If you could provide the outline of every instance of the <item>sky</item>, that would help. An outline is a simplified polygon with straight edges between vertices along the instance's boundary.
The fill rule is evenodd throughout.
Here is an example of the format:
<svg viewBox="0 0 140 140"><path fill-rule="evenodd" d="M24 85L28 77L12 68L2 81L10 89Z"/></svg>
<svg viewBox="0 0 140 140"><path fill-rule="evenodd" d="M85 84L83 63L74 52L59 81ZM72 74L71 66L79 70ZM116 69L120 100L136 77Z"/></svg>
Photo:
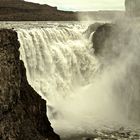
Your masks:
<svg viewBox="0 0 140 140"><path fill-rule="evenodd" d="M126 0L24 0L27 1L43 4L47 4L53 6L57 6L58 8L58 9L62 10L83 11L90 11L107 10L124 10L124 1Z"/></svg>

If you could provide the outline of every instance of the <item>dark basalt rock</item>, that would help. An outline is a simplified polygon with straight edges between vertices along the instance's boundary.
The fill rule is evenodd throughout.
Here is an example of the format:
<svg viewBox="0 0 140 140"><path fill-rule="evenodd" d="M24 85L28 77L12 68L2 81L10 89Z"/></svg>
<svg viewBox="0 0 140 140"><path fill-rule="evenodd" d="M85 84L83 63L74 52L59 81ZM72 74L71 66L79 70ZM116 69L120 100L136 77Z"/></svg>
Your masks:
<svg viewBox="0 0 140 140"><path fill-rule="evenodd" d="M96 23L89 25L87 29L84 33L88 38L90 37L91 33L96 31L99 26L103 25L103 23L100 23L96 22Z"/></svg>
<svg viewBox="0 0 140 140"><path fill-rule="evenodd" d="M106 48L107 44L106 43L110 42L108 41L109 42L105 41L108 40L111 38L112 34L113 30L114 32L114 28L113 24L109 24L107 23L105 24L104 24L98 27L95 32L92 38L93 46L95 50L95 54L99 54L100 53ZM108 47L107 49L109 49Z"/></svg>
<svg viewBox="0 0 140 140"><path fill-rule="evenodd" d="M137 31L138 27L139 28L137 23L131 22L133 23L128 23L128 20L124 21L126 22L114 23L107 23L100 26L97 29L93 35L92 39L93 47L95 50L95 54L97 55L101 55L105 57L117 57L123 52L119 50L121 50L125 48L123 47L128 45L133 41L132 34L133 33L135 37L136 35L135 33L140 31Z"/></svg>
<svg viewBox="0 0 140 140"><path fill-rule="evenodd" d="M19 58L19 52L18 50L20 45L17 39L17 33L12 30L11 30L4 29L0 30L0 140L46 140L48 137L48 140L60 140L59 135L55 134L48 119L46 115L46 101L41 98L36 92L29 84L27 81L26 75L26 71L23 63Z"/></svg>
<svg viewBox="0 0 140 140"><path fill-rule="evenodd" d="M121 23L121 22L119 23L107 23L100 26L97 29L93 35L92 39L93 47L95 50L95 54L97 55L101 55L105 57L109 57L110 54L110 57L116 57L120 55L121 51L118 50L120 50L129 43L131 36L132 31L133 33L133 25L129 24L126 22Z"/></svg>

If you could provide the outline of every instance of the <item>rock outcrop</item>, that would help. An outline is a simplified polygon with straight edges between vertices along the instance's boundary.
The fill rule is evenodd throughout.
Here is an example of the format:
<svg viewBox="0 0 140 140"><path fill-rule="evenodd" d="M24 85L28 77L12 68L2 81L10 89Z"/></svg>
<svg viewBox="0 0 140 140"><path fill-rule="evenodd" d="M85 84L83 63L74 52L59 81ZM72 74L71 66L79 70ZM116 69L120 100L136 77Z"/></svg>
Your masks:
<svg viewBox="0 0 140 140"><path fill-rule="evenodd" d="M136 26L130 23L129 25L127 22L121 22L119 23L107 23L102 25L98 27L93 35L92 39L93 45L94 50L95 48L95 54L97 54L102 55L106 57L112 54L115 56L119 56L121 52L117 49L121 49L128 44L129 44L131 36L131 34L133 31L133 26ZM136 30L136 27L135 28Z"/></svg>
<svg viewBox="0 0 140 140"><path fill-rule="evenodd" d="M26 76L26 71L23 63L19 58L19 52L18 50L20 45L17 39L17 34L14 30L1 29L0 32L0 140L60 140L59 136L56 134L54 132L46 115L46 101L41 98L32 87L28 84Z"/></svg>
<svg viewBox="0 0 140 140"><path fill-rule="evenodd" d="M103 23L96 22L96 23L89 25L87 29L84 33L85 34L87 38L89 38L91 34L92 33L96 31L98 27L100 27Z"/></svg>
<svg viewBox="0 0 140 140"><path fill-rule="evenodd" d="M104 24L98 27L93 35L92 39L94 50L95 48L95 54L99 54L100 52L100 54L106 49L110 49L112 48L108 48L112 45L110 44L111 45L107 44L112 42L111 41L110 37L111 38L113 33L115 29L115 26L113 24L109 24L108 23ZM109 39L110 41L108 41Z"/></svg>
<svg viewBox="0 0 140 140"><path fill-rule="evenodd" d="M139 62L140 56L140 27L139 22L133 22L131 21L130 23L126 22L122 22L113 24L113 23L101 25L102 26L98 27L94 34L92 39L93 43L93 48L94 46L96 56L101 60L99 61L103 64L103 68L110 67L114 74L112 77L113 78L115 79L112 83L114 82L114 84L112 88L113 90L113 94L116 95L116 100L118 99L120 109L124 107L124 109L127 112L126 119L131 119L131 121L140 123L140 92L140 74L139 76L140 68ZM119 77L117 80L114 78L116 74L118 78ZM125 105L129 105L126 107L125 109Z"/></svg>

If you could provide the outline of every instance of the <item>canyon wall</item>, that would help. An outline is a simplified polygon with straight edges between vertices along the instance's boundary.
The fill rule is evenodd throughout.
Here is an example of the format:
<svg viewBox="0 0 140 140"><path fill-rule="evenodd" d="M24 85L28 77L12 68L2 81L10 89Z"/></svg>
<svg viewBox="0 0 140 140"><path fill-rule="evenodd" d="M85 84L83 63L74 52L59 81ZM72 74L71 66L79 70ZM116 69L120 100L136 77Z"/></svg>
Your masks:
<svg viewBox="0 0 140 140"><path fill-rule="evenodd" d="M20 45L17 38L17 34L15 31L6 29L1 29L0 32L0 140L54 140L58 140L60 139L58 135L54 133L53 129L46 115L47 110L46 109L46 101L41 98L32 87L28 84L26 76L26 71L23 63L19 58L19 50Z"/></svg>

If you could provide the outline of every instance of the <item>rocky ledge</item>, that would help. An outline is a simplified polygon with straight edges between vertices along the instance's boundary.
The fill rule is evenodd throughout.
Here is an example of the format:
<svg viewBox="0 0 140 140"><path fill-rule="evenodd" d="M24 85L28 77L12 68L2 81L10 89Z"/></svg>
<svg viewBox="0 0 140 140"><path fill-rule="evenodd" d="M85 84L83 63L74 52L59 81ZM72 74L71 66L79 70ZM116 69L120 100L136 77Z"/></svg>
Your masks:
<svg viewBox="0 0 140 140"><path fill-rule="evenodd" d="M27 81L26 75L26 71L23 63L19 58L19 50L20 45L18 41L17 34L15 31L6 29L1 29L0 32L0 140L60 140L59 136L58 135L54 133L53 129L46 115L47 110L46 109L46 101L41 98L36 92L29 84Z"/></svg>

